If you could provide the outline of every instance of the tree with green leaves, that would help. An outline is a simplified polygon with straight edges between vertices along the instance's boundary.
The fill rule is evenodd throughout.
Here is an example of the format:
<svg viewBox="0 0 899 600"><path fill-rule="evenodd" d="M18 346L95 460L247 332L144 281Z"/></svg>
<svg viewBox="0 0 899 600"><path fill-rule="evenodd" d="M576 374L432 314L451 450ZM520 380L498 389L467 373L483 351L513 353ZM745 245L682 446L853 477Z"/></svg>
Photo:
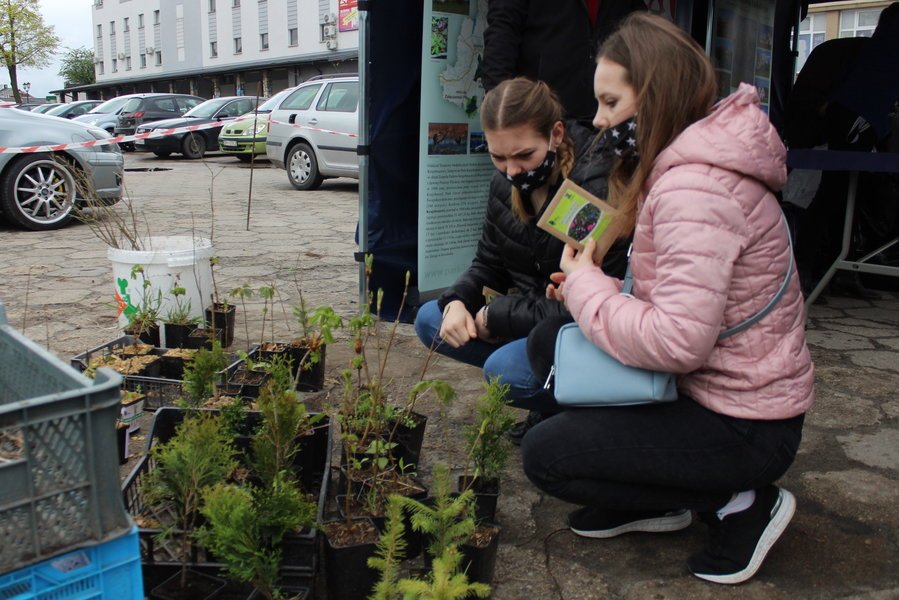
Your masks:
<svg viewBox="0 0 899 600"><path fill-rule="evenodd" d="M60 43L60 39L55 33L53 26L46 24L40 12L39 0L0 0L0 55L7 69L16 102L21 103L22 99L18 89L17 68L22 67L41 68L49 65Z"/></svg>
<svg viewBox="0 0 899 600"><path fill-rule="evenodd" d="M93 50L83 47L77 48L67 48L61 60L61 67L58 75L62 77L67 85L82 85L91 84L95 82L94 60L95 56Z"/></svg>

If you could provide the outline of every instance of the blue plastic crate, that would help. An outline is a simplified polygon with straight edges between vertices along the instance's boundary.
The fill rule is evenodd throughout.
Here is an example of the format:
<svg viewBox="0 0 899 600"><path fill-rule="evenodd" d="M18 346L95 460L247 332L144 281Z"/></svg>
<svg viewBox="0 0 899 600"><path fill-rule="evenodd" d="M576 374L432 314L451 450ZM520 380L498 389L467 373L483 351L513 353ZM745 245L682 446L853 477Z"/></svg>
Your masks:
<svg viewBox="0 0 899 600"><path fill-rule="evenodd" d="M93 599L140 600L144 598L142 580L138 531L134 526L126 535L92 547L68 553L46 561L0 576L0 600L88 600Z"/></svg>

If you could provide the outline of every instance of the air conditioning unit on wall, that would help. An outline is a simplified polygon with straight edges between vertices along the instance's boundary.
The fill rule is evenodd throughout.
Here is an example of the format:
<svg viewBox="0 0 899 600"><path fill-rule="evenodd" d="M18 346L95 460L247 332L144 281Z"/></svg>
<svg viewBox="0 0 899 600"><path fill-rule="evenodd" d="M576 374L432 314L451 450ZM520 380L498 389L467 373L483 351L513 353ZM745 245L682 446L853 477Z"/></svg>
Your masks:
<svg viewBox="0 0 899 600"><path fill-rule="evenodd" d="M333 37L337 35L337 28L333 25L325 25L323 28L323 37Z"/></svg>
<svg viewBox="0 0 899 600"><path fill-rule="evenodd" d="M154 52L155 48L151 46L147 46L145 49L145 54L152 55Z"/></svg>
<svg viewBox="0 0 899 600"><path fill-rule="evenodd" d="M331 40L327 40L326 46L328 50L337 50L338 48L338 43L336 39L329 39Z"/></svg>
<svg viewBox="0 0 899 600"><path fill-rule="evenodd" d="M335 13L326 13L320 15L320 20L319 22L321 25L332 24L336 23L337 17Z"/></svg>
<svg viewBox="0 0 899 600"><path fill-rule="evenodd" d="M120 61L121 60L125 59L125 54L123 53L118 53L117 57Z"/></svg>

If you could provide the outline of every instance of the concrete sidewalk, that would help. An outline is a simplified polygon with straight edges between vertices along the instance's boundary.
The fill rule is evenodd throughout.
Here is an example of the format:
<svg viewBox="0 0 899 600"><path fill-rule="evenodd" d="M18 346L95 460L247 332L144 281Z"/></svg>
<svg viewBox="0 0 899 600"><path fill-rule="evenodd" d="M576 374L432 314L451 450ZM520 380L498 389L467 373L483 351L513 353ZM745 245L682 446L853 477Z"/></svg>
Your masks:
<svg viewBox="0 0 899 600"><path fill-rule="evenodd" d="M499 505L499 519L503 529L493 597L499 600L526 598L577 600L603 598L651 599L899 598L899 296L887 293L878 301L831 298L812 308L808 336L816 364L818 404L808 413L801 452L782 483L798 497L797 515L755 579L738 587L725 587L703 582L688 574L684 560L705 543L705 528L697 523L682 532L663 535L633 534L605 541L579 539L565 528L565 515L573 507L538 493L523 476L516 450L508 468ZM128 189L155 235L211 234L210 204L214 204L214 243L220 262L215 279L222 293L246 283L253 287L274 284L286 309L274 310L276 338L296 334L296 326L289 322L290 306L296 302L299 284L309 305L330 304L344 316L357 311L358 269L352 258L358 199L355 181L329 180L316 192L299 192L291 188L283 171L265 168L255 170L250 229L246 230L249 169L231 158L213 156L206 161L158 160L145 154L128 154L128 168L166 167L171 171L126 173ZM0 296L12 324L65 359L117 337L111 272L104 245L82 223L49 233L24 232L0 223ZM427 400L419 408L430 416L420 471L426 482L433 463L446 462L460 469L465 461L457 440L463 424L473 421L473 404L481 388L480 370L439 358L428 368L428 378L443 378L454 384L459 398L446 410ZM399 325L388 368L397 401L420 376L427 354L409 325ZM336 374L349 364L351 353L345 332L328 351L328 384L324 392L304 398L314 408L329 407L340 397ZM259 340L262 302L253 299L238 316L234 350Z"/></svg>

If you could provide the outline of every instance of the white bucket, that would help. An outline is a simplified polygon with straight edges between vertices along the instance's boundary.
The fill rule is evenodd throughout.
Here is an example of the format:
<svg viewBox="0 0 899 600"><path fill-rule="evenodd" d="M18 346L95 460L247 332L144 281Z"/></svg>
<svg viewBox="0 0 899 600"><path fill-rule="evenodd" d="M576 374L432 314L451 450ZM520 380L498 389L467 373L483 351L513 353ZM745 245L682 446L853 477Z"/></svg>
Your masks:
<svg viewBox="0 0 899 600"><path fill-rule="evenodd" d="M128 323L128 314L140 305L146 291L153 298L161 292L162 301L159 314L162 320L175 306L171 290L176 287L183 287L187 293L179 299L182 306L190 301L190 313L192 317L204 318L204 309L212 303L212 276L210 258L214 255L211 240L186 236L156 236L145 239L145 250L125 250L108 247L107 254L112 264L115 299L118 312L119 325L124 328ZM144 272L132 278L133 267L140 265ZM151 284L144 290L145 280Z"/></svg>

